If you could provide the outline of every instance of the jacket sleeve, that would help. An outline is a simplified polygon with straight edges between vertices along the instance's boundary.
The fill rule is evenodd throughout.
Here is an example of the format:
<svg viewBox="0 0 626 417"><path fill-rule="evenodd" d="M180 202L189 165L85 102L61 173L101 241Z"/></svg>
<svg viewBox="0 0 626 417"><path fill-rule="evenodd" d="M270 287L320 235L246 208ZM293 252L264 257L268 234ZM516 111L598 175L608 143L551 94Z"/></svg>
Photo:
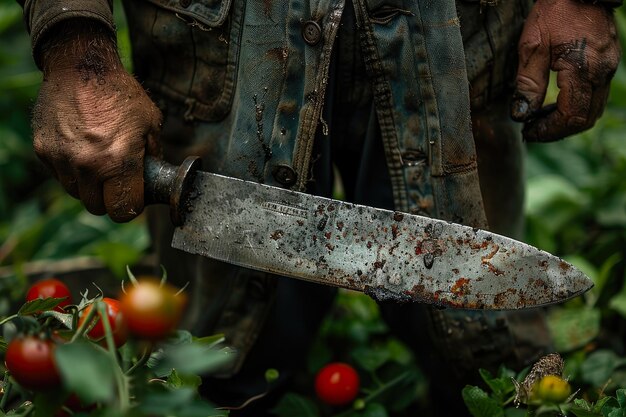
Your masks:
<svg viewBox="0 0 626 417"><path fill-rule="evenodd" d="M113 0L16 0L22 5L24 13L24 18L28 32L30 33L33 56L37 65L41 68L38 50L41 41L49 30L58 23L68 19L77 18L90 19L94 21L94 24L100 24L114 32L115 28L113 19L112 6Z"/></svg>

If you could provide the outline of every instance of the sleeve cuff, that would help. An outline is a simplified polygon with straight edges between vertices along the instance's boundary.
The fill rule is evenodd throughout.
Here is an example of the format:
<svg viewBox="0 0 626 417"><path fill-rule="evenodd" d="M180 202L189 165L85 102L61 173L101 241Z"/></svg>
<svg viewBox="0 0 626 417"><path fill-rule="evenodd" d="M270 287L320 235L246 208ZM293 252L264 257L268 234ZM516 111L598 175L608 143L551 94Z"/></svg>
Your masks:
<svg viewBox="0 0 626 417"><path fill-rule="evenodd" d="M101 24L113 32L115 29L112 10L112 0L26 0L24 6L24 14L27 26L30 33L33 56L38 67L41 68L37 51L40 41L48 31L52 27L65 20L75 18L81 18L93 20L95 24Z"/></svg>

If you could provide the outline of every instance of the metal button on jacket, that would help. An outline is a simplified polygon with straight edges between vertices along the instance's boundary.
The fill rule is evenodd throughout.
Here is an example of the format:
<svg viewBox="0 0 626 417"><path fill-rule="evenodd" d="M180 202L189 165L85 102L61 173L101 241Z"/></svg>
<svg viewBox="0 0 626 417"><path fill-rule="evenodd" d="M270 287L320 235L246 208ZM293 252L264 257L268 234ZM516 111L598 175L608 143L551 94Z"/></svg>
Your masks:
<svg viewBox="0 0 626 417"><path fill-rule="evenodd" d="M290 186L294 185L297 179L297 175L293 168L287 165L281 164L275 166L272 171L272 174L277 182L286 187L290 187Z"/></svg>
<svg viewBox="0 0 626 417"><path fill-rule="evenodd" d="M302 31L302 35L306 43L312 46L318 44L322 37L322 31L320 26L316 21L310 20L303 24Z"/></svg>

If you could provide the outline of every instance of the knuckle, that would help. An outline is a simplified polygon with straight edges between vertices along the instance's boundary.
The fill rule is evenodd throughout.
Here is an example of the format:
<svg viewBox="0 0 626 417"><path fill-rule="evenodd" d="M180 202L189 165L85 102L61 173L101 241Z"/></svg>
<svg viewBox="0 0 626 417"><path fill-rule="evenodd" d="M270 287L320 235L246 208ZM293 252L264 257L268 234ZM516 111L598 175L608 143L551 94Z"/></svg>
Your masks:
<svg viewBox="0 0 626 417"><path fill-rule="evenodd" d="M36 154L40 157L45 156L47 149L46 143L43 138L43 136L41 133L35 132L33 138L33 147Z"/></svg>
<svg viewBox="0 0 626 417"><path fill-rule="evenodd" d="M532 77L525 74L518 74L516 84L517 82L517 88L519 92L526 93L534 93L541 92L543 88L542 87L537 80Z"/></svg>
<svg viewBox="0 0 626 417"><path fill-rule="evenodd" d="M567 127L574 130L579 131L586 129L589 125L589 121L588 118L580 116L572 116L567 119Z"/></svg>

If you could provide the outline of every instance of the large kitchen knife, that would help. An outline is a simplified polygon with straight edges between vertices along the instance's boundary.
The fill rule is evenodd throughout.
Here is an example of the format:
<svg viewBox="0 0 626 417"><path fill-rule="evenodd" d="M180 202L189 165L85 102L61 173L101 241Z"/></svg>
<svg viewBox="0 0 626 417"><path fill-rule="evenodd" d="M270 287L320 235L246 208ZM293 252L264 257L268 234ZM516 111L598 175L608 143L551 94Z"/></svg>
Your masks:
<svg viewBox="0 0 626 417"><path fill-rule="evenodd" d="M474 309L516 309L542 306L560 302L584 293L593 286L589 278L566 261L529 245L491 232L431 218L348 203L200 171L198 158L190 157L179 167L148 157L145 164L146 202L169 204L172 220L176 226L171 246L187 252L258 270L363 292L380 301L421 302L447 307Z"/></svg>

